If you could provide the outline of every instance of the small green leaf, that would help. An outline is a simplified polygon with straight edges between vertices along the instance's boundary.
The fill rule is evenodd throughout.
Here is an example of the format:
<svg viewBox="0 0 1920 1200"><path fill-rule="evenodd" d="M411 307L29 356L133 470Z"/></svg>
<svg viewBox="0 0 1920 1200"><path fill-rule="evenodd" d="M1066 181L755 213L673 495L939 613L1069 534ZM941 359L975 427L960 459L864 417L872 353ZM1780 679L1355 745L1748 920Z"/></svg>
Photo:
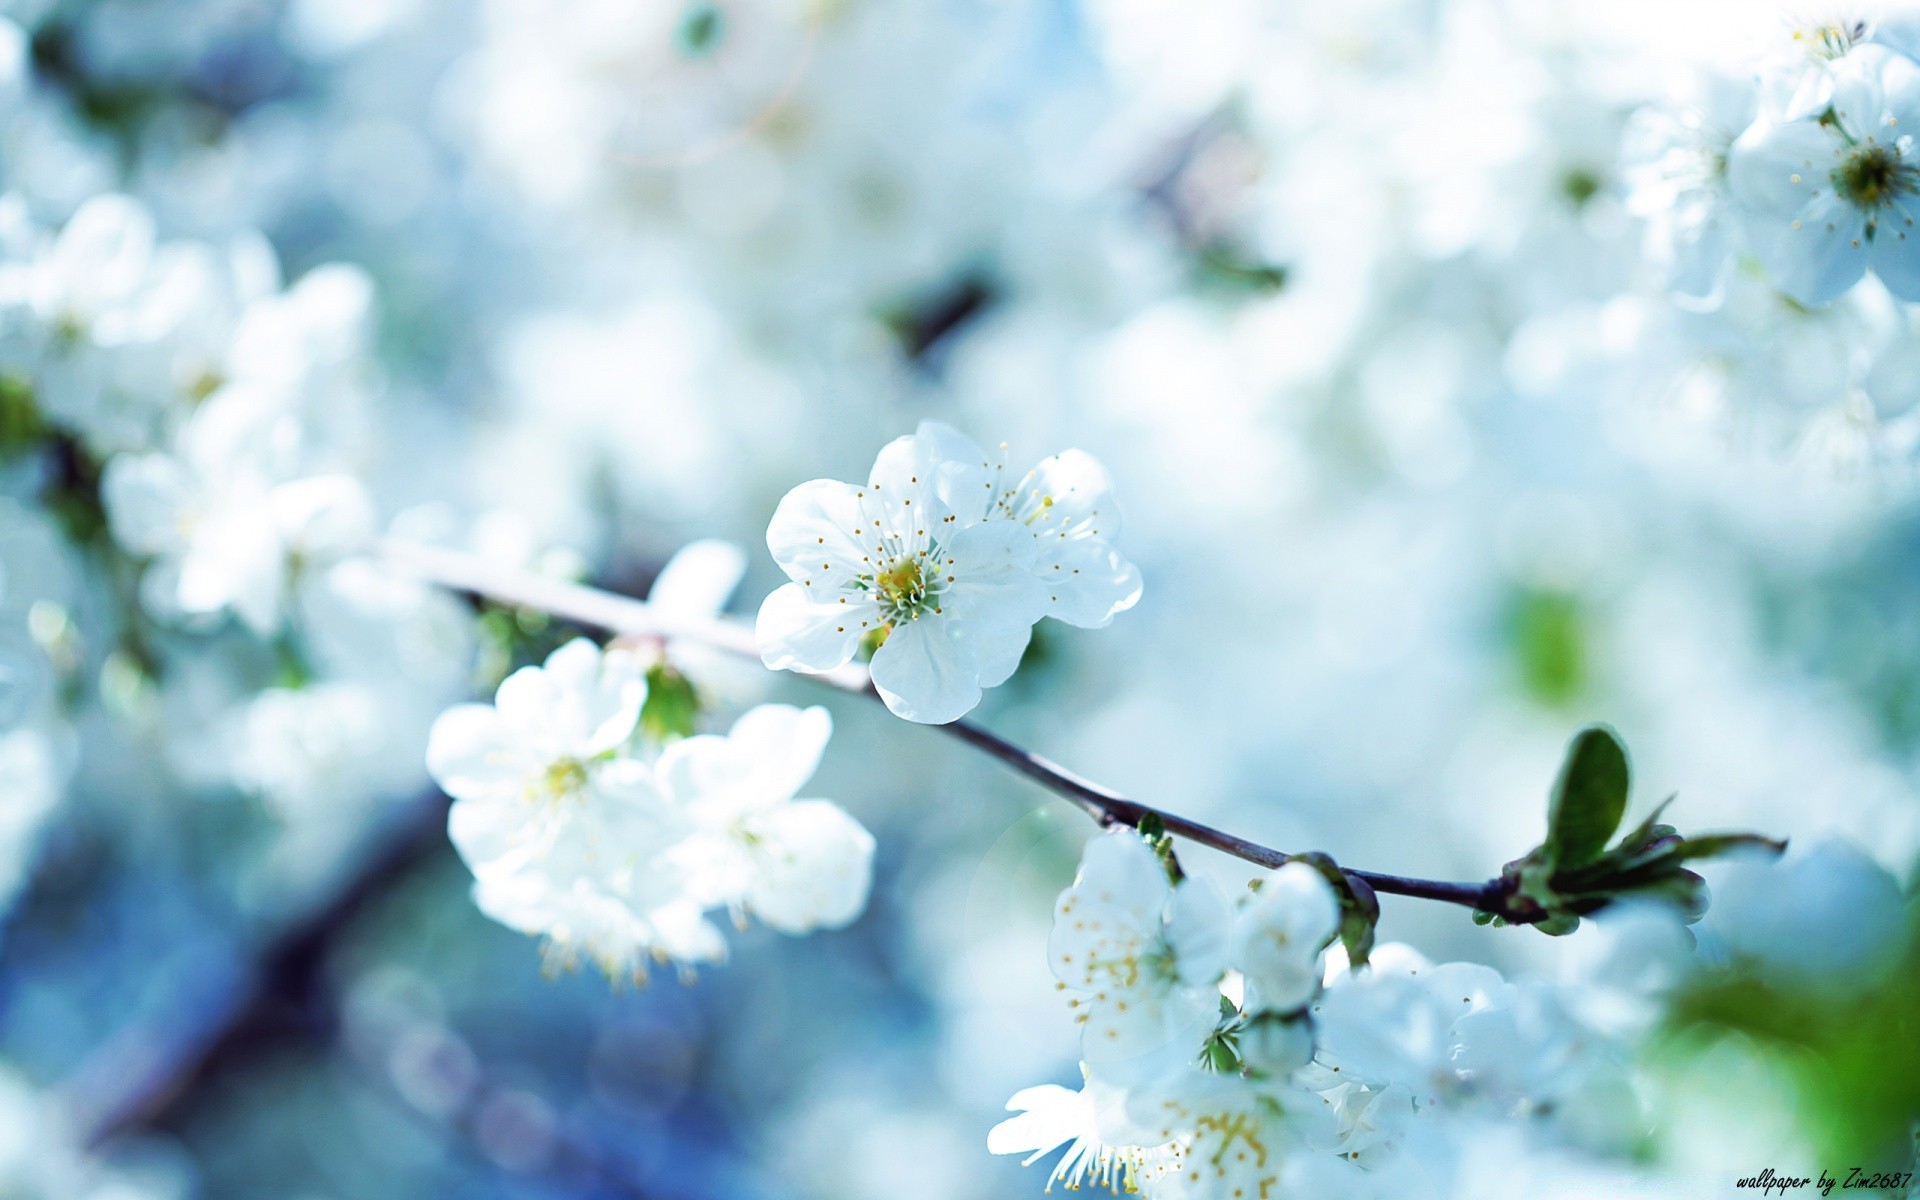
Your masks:
<svg viewBox="0 0 1920 1200"><path fill-rule="evenodd" d="M1597 724L1579 732L1571 744L1550 798L1547 840L1543 848L1556 866L1577 867L1600 856L1625 813L1630 783L1630 770L1624 746L1610 728Z"/></svg>
<svg viewBox="0 0 1920 1200"><path fill-rule="evenodd" d="M1747 849L1763 850L1777 856L1784 853L1787 848L1786 840L1771 839L1759 834L1731 833L1727 834L1710 834L1686 838L1679 849L1678 861L1690 861L1713 858Z"/></svg>

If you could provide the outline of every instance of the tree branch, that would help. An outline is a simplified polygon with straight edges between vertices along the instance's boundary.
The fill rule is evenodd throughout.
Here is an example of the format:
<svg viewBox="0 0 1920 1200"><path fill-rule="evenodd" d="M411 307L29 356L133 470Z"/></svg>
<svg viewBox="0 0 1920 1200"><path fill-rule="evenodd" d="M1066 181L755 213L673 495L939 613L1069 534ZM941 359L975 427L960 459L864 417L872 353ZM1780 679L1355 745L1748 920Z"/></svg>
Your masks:
<svg viewBox="0 0 1920 1200"><path fill-rule="evenodd" d="M640 600L496 566L470 554L390 540L382 546L382 557L395 569L424 581L514 607L528 608L625 637L689 640L759 661L760 653L751 630L742 623L717 619L693 620L666 614ZM1297 857L1128 798L1010 742L968 720L930 727L962 740L1080 807L1103 826L1134 826L1155 817L1169 833L1264 867L1278 867ZM1536 921L1539 915L1513 905L1511 889L1499 878L1482 883L1458 883L1404 877L1342 867L1348 875L1370 884L1374 891L1438 901L1493 913L1517 925ZM801 673L847 691L877 697L866 670L855 663L826 673Z"/></svg>

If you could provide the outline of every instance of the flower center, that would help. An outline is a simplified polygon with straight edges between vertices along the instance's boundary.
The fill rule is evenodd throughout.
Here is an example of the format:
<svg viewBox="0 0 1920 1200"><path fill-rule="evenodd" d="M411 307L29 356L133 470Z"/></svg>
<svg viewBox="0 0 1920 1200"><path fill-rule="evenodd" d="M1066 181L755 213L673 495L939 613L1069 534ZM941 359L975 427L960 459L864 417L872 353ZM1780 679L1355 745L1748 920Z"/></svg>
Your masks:
<svg viewBox="0 0 1920 1200"><path fill-rule="evenodd" d="M1897 151L1889 147L1869 143L1851 152L1833 172L1832 180L1839 195L1857 208L1874 209L1899 195L1916 190L1916 183L1920 183L1920 173L1904 162Z"/></svg>
<svg viewBox="0 0 1920 1200"><path fill-rule="evenodd" d="M896 559L872 577L871 590L891 625L915 619L929 611L940 612L939 598L944 589L944 581L935 575L930 575L922 564L923 554Z"/></svg>
<svg viewBox="0 0 1920 1200"><path fill-rule="evenodd" d="M1836 60L1846 55L1856 43L1864 39L1866 32L1863 22L1843 23L1839 21L1830 21L1792 30L1791 37L1809 56L1817 60Z"/></svg>
<svg viewBox="0 0 1920 1200"><path fill-rule="evenodd" d="M567 757L553 761L543 771L536 774L528 787L529 800L556 803L584 791L589 781L588 765L577 758Z"/></svg>

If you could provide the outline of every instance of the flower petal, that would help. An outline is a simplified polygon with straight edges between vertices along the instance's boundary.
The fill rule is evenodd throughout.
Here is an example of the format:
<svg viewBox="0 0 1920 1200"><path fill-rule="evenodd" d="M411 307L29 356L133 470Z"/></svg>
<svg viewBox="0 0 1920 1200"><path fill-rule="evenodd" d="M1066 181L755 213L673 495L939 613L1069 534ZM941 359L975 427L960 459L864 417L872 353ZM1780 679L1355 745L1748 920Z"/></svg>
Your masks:
<svg viewBox="0 0 1920 1200"><path fill-rule="evenodd" d="M798 583L784 585L768 595L761 607L756 622L756 639L765 665L770 669L831 670L851 661L861 638L879 619L870 602L820 604L811 601Z"/></svg>
<svg viewBox="0 0 1920 1200"><path fill-rule="evenodd" d="M893 629L886 642L876 652L871 664L872 681L890 710L903 719L938 725L958 719L978 704L981 694L973 657L966 645L955 636L954 623L936 618L909 621Z"/></svg>

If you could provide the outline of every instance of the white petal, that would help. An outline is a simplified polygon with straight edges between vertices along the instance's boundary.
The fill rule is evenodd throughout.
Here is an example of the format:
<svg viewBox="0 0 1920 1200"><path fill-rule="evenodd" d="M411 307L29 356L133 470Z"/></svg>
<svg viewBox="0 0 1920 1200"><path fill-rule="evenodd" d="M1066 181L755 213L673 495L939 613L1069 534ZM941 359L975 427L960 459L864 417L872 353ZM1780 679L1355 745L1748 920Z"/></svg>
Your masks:
<svg viewBox="0 0 1920 1200"><path fill-rule="evenodd" d="M1083 451L1072 448L1043 460L1021 481L1021 502L1034 498L1039 505L1032 528L1040 536L1065 529L1078 536L1096 536L1112 542L1121 532L1121 512L1106 469L1097 459Z"/></svg>
<svg viewBox="0 0 1920 1200"><path fill-rule="evenodd" d="M272 512L284 539L302 554L312 557L339 558L362 547L375 532L376 518L372 502L363 485L350 475L328 475L307 478L279 486L271 494Z"/></svg>
<svg viewBox="0 0 1920 1200"><path fill-rule="evenodd" d="M798 583L784 585L768 595L760 608L756 622L756 639L765 665L770 669L831 670L851 661L862 637L879 620L873 606L865 601L818 604L809 600L804 589Z"/></svg>
<svg viewBox="0 0 1920 1200"><path fill-rule="evenodd" d="M1103 628L1118 613L1133 607L1141 597L1142 583L1139 570L1104 541L1096 539L1042 538L1036 574L1047 595L1047 615L1081 628Z"/></svg>
<svg viewBox="0 0 1920 1200"><path fill-rule="evenodd" d="M440 788L457 799L494 797L520 788L522 763L495 708L482 704L461 704L448 709L436 719L429 734L426 761L428 771Z"/></svg>
<svg viewBox="0 0 1920 1200"><path fill-rule="evenodd" d="M891 711L904 719L931 724L947 723L963 716L979 702L981 693L975 663L967 647L956 638L953 623L931 617L908 621L894 628L871 662L871 675L874 685Z"/></svg>
<svg viewBox="0 0 1920 1200"><path fill-rule="evenodd" d="M733 543L715 539L701 539L682 546L663 567L649 591L646 601L654 608L677 617L694 618L712 618L722 613L744 574L747 565L745 553Z"/></svg>
<svg viewBox="0 0 1920 1200"><path fill-rule="evenodd" d="M1216 985L1226 969L1231 918L1225 901L1210 881L1190 877L1175 888L1167 909L1166 939L1173 949L1180 978L1186 983L1204 986Z"/></svg>
<svg viewBox="0 0 1920 1200"><path fill-rule="evenodd" d="M1920 300L1920 228L1915 225L1915 214L1920 212L1920 205L1912 202L1916 198L1907 197L1884 208L1868 252L1869 260L1876 274L1894 295L1909 301Z"/></svg>
<svg viewBox="0 0 1920 1200"><path fill-rule="evenodd" d="M934 569L945 572L952 580L942 598L942 609L975 628L1009 630L1032 625L1041 616L1046 596L1032 570L1038 554L1034 538L1025 527L1013 521L995 520L961 529L950 538L946 550L947 563Z"/></svg>
<svg viewBox="0 0 1920 1200"><path fill-rule="evenodd" d="M753 766L755 790L771 799L790 799L815 773L832 732L832 719L826 708L815 706L804 709L782 704L765 704L750 710L736 721L728 736L729 743Z"/></svg>
<svg viewBox="0 0 1920 1200"><path fill-rule="evenodd" d="M1019 1115L1000 1122L989 1131L987 1145L989 1152L996 1154L1030 1154L1036 1158L1078 1138L1092 1133L1092 1113L1081 1093L1050 1084L1024 1089L1009 1099L1006 1109Z"/></svg>
<svg viewBox="0 0 1920 1200"><path fill-rule="evenodd" d="M962 621L959 625L960 635L965 637L976 664L977 681L983 689L999 686L1011 677L1021 663L1031 639L1031 626L1005 630L989 629L977 631L970 629Z"/></svg>
<svg viewBox="0 0 1920 1200"><path fill-rule="evenodd" d="M123 453L110 461L102 479L103 496L113 537L125 549L138 556L175 552L186 545L186 530L196 511L196 499L191 483L178 462L163 454L133 455Z"/></svg>
<svg viewBox="0 0 1920 1200"><path fill-rule="evenodd" d="M782 499L767 529L767 545L775 561L794 583L803 587L814 601L831 603L846 593L846 583L869 569L864 561L870 554L867 507L860 498L861 489L832 480L817 480L795 487Z"/></svg>
<svg viewBox="0 0 1920 1200"><path fill-rule="evenodd" d="M870 890L874 839L859 823L835 805L823 800L806 800L783 805L755 819L751 827L756 836L754 877L746 900L751 911L772 928L795 935L822 928L840 928L854 921L865 908Z"/></svg>

